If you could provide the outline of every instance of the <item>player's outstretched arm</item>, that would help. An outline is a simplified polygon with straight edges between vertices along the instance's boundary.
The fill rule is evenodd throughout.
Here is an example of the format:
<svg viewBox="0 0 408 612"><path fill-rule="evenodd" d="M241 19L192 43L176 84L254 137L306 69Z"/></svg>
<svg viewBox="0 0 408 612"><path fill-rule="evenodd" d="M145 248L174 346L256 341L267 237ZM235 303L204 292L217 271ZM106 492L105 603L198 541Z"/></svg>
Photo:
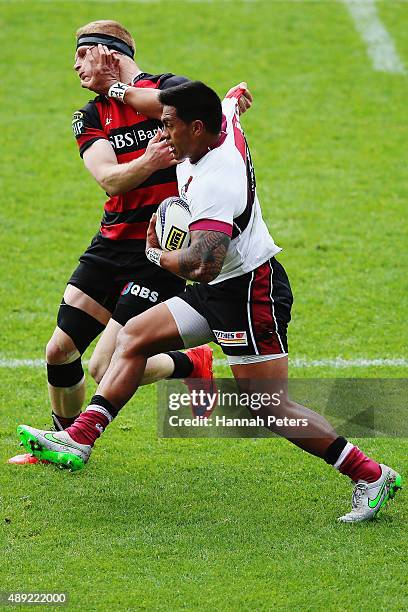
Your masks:
<svg viewBox="0 0 408 612"><path fill-rule="evenodd" d="M126 163L118 164L117 158L109 141L101 139L95 142L84 152L83 159L86 167L106 193L112 196L127 192L141 184L152 174L158 170L167 168L177 163L174 158L174 154L166 141L162 139L162 133L160 129L150 141L145 152L141 157Z"/></svg>
<svg viewBox="0 0 408 612"><path fill-rule="evenodd" d="M144 88L128 87L124 95L123 101L138 112L145 115L150 118L161 119L163 107L159 99L159 90L148 88Z"/></svg>
<svg viewBox="0 0 408 612"><path fill-rule="evenodd" d="M209 230L195 230L191 232L191 243L188 248L176 251L165 251L161 250L155 230L156 215L153 215L148 229L146 247L146 255L150 260L171 272L185 279L204 283L208 283L215 279L219 274L225 259L231 238L223 232Z"/></svg>

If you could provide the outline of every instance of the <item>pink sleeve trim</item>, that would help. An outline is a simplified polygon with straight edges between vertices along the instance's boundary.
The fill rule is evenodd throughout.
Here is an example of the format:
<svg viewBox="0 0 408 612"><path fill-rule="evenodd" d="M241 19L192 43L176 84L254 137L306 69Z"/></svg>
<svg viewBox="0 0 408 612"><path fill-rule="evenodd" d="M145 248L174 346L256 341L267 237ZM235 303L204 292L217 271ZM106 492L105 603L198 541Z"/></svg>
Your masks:
<svg viewBox="0 0 408 612"><path fill-rule="evenodd" d="M225 222L209 219L201 219L190 224L189 229L190 231L197 230L214 231L221 232L226 234L230 237L232 237L232 233L233 227L231 224Z"/></svg>

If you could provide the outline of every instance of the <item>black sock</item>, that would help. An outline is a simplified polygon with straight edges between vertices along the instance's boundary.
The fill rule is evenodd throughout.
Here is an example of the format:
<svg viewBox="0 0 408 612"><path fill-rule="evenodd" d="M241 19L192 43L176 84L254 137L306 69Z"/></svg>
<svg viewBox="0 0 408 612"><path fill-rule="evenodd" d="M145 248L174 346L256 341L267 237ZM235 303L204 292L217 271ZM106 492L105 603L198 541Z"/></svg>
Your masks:
<svg viewBox="0 0 408 612"><path fill-rule="evenodd" d="M181 379L188 378L192 372L194 367L192 362L190 358L184 353L180 351L170 351L165 353L171 357L174 363L174 370L173 374L168 378L173 379Z"/></svg>
<svg viewBox="0 0 408 612"><path fill-rule="evenodd" d="M89 406L88 404L87 410L92 410L92 404L105 409L108 413L112 419L116 417L120 410L120 408L117 408L101 395L94 395L90 401Z"/></svg>
<svg viewBox="0 0 408 612"><path fill-rule="evenodd" d="M340 436L330 444L325 453L324 459L328 464L333 465L335 464L348 442L344 437Z"/></svg>
<svg viewBox="0 0 408 612"><path fill-rule="evenodd" d="M64 417L57 415L52 411L52 420L56 431L62 431L66 429L74 423L74 422L81 413L79 412L76 416L72 417Z"/></svg>

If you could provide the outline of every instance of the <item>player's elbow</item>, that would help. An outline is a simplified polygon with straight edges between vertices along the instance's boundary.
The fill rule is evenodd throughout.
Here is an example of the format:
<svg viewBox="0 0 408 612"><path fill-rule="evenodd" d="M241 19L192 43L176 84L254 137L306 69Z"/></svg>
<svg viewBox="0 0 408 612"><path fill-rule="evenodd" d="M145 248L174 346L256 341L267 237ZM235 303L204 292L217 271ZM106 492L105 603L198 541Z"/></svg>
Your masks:
<svg viewBox="0 0 408 612"><path fill-rule="evenodd" d="M107 164L100 167L97 175L94 175L98 183L107 194L111 196L116 196L121 194L126 191L126 186L124 182L117 173L117 166L112 167L112 166Z"/></svg>
<svg viewBox="0 0 408 612"><path fill-rule="evenodd" d="M125 189L121 188L121 185L117 181L113 180L109 177L101 177L98 181L99 184L106 193L110 196L116 196L121 194L125 192Z"/></svg>

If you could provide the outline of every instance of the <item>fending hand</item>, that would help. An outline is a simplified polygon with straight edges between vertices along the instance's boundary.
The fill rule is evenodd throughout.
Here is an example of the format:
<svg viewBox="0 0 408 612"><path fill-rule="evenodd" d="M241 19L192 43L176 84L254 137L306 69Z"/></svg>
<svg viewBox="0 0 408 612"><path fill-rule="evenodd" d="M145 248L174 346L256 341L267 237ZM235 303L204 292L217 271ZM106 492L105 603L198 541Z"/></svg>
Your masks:
<svg viewBox="0 0 408 612"><path fill-rule="evenodd" d="M152 173L158 170L167 168L175 165L178 163L176 159L173 150L167 141L163 137L163 132L159 129L153 138L149 142L144 155L145 161L149 166Z"/></svg>
<svg viewBox="0 0 408 612"><path fill-rule="evenodd" d="M157 237L156 231L155 226L156 228L156 223L157 215L154 213L151 218L149 224L147 232L146 241L146 252L150 248L156 248L161 249L161 246Z"/></svg>
<svg viewBox="0 0 408 612"><path fill-rule="evenodd" d="M242 114L246 112L252 105L253 101L253 98L251 93L246 82L242 82L237 85L233 87L227 92L226 97L235 97L238 99L238 103L239 113Z"/></svg>
<svg viewBox="0 0 408 612"><path fill-rule="evenodd" d="M120 80L119 59L115 51L111 51L105 45L99 44L86 50L86 56L91 66L91 79L83 86L97 93L106 95L112 85Z"/></svg>

